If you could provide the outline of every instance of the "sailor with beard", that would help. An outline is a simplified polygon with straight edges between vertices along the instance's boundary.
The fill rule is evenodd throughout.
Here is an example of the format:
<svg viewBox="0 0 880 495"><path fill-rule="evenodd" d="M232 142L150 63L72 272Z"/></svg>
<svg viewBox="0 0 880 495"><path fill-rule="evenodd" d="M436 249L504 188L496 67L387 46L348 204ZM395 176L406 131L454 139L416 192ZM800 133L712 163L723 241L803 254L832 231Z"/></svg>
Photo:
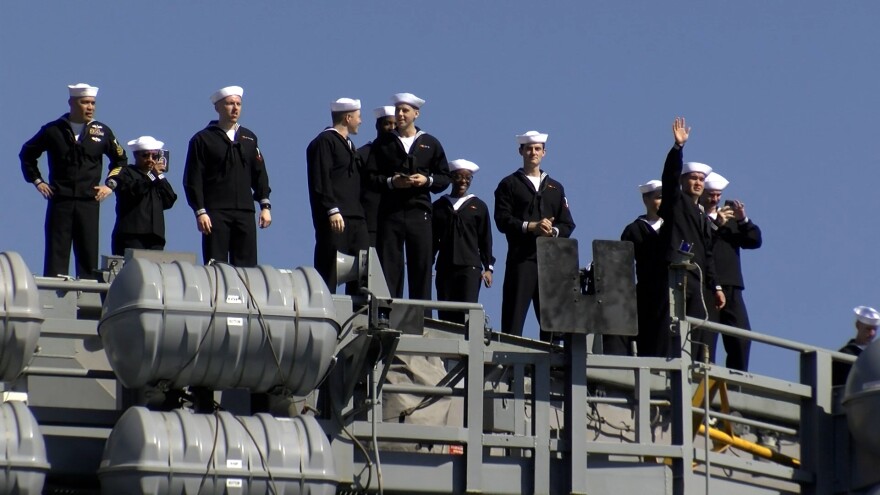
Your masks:
<svg viewBox="0 0 880 495"><path fill-rule="evenodd" d="M187 202L194 212L198 229L202 234L202 250L205 264L212 259L243 267L257 266L257 246L254 220L255 202L260 205L259 228L268 228L272 221L269 183L262 154L259 149L256 134L238 123L241 111L243 90L240 86L229 86L216 91L210 98L218 115L218 120L211 121L207 127L194 135L189 143L183 179Z"/></svg>
<svg viewBox="0 0 880 495"><path fill-rule="evenodd" d="M96 106L97 87L81 83L69 86L69 112L58 119L43 126L38 133L24 144L19 155L24 179L35 186L37 192L48 201L45 222L45 239L44 276L68 275L69 271L71 244L75 254L76 273L78 278L94 278L98 266L99 238L99 203L112 194L112 190L101 182L103 156L109 157L111 169L127 166L127 156L108 126L93 119ZM38 166L38 159L45 151L48 155L48 181L43 178Z"/></svg>
<svg viewBox="0 0 880 495"><path fill-rule="evenodd" d="M714 171L705 179L705 189L699 201L712 222L713 234L713 255L718 284L722 287L726 301L725 306L719 310L718 319L719 323L751 331L750 321L743 296L744 282L741 265L741 249L759 249L762 244L762 234L760 228L746 215L745 206L740 200L727 201L724 207L720 205L722 193L729 184L728 180ZM722 339L727 356L725 365L729 368L747 372L750 352L750 340L724 335Z"/></svg>
<svg viewBox="0 0 880 495"><path fill-rule="evenodd" d="M477 303L481 284L491 288L495 259L492 253L491 222L487 204L468 191L478 167L475 163L462 159L448 162L452 183L452 192L433 203L433 249L436 262L436 280L437 300ZM439 311L440 319L461 323L465 323L465 312Z"/></svg>

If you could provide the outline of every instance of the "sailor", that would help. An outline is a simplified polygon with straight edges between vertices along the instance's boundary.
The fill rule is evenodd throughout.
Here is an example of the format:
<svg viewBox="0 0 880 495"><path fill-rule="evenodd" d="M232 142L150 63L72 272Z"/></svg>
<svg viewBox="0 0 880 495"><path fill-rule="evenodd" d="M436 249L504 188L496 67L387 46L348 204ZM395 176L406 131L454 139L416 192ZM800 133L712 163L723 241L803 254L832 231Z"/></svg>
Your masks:
<svg viewBox="0 0 880 495"><path fill-rule="evenodd" d="M540 305L539 301L536 244L536 237L569 237L575 227L562 184L550 177L540 166L546 153L547 134L532 131L516 136L523 167L501 180L495 191L494 219L498 230L506 236L508 247L502 297L502 332L521 336L530 301L534 303L534 311L540 323ZM549 333L541 331L541 339L548 342L552 337Z"/></svg>
<svg viewBox="0 0 880 495"><path fill-rule="evenodd" d="M855 356L859 356L875 338L880 324L880 312L871 307L865 306L859 306L853 309L856 316L855 324L856 332L856 337L848 341L846 345L840 348L838 352ZM832 367L832 385L844 385L851 368L853 364L835 361Z"/></svg>
<svg viewBox="0 0 880 495"><path fill-rule="evenodd" d="M727 201L723 208L720 204L723 191L729 184L729 180L713 171L707 176L700 202L712 222L713 236L713 253L717 283L721 286L725 296L726 304L718 311L718 322L727 325L747 330L751 330L748 314L742 294L744 287L740 255L740 249L759 249L762 244L762 234L760 229L746 214L744 203L738 200ZM726 367L747 372L749 359L750 341L723 334L722 339L727 356Z"/></svg>
<svg viewBox="0 0 880 495"><path fill-rule="evenodd" d="M166 242L165 231L164 210L170 209L178 198L165 175L167 168L167 162L163 149L164 143L150 136L142 136L127 143L135 158L135 164L113 169L104 183L116 193L116 221L111 238L111 246L113 255L124 255L126 248L157 250L163 250Z"/></svg>
<svg viewBox="0 0 880 495"><path fill-rule="evenodd" d="M449 185L448 163L442 145L435 137L422 131L415 124L425 100L410 93L399 93L391 97L396 109L396 129L380 136L373 142L366 166L372 186L381 191L378 219L378 253L392 297L403 297L404 257L405 251L409 294L411 299L431 299L432 239L432 202L430 194L443 192Z"/></svg>
<svg viewBox="0 0 880 495"><path fill-rule="evenodd" d="M646 212L625 227L621 235L621 241L633 242L637 281L636 289L637 299L638 334L634 340L621 336L603 336L605 354L627 355L632 351L631 342L636 341L638 355L645 356L665 357L667 355L668 309L667 299L663 297L668 285L668 277L664 250L661 246L659 233L664 220L658 215L662 197L662 181L652 180L638 186Z"/></svg>
<svg viewBox="0 0 880 495"><path fill-rule="evenodd" d="M48 201L45 222L45 250L43 275L48 276L67 275L69 271L71 244L74 250L77 278L94 278L98 266L99 236L99 203L113 192L101 182L103 156L108 156L110 169L126 165L127 159L124 151L107 125L93 119L95 111L98 88L82 83L68 86L69 98L69 112L42 127L39 132L24 144L19 155L23 174L26 181L33 184L39 194ZM38 166L38 159L45 151L48 155L49 181L44 180Z"/></svg>
<svg viewBox="0 0 880 495"><path fill-rule="evenodd" d="M227 86L213 93L209 98L218 114L218 120L212 121L190 139L183 178L184 188L188 204L194 211L198 231L202 233L202 250L205 263L212 259L242 267L257 266L257 243L254 223L255 201L261 206L258 221L260 228L268 228L272 222L269 196L271 191L263 157L255 134L238 123L241 113L243 89L238 86Z"/></svg>
<svg viewBox="0 0 880 495"><path fill-rule="evenodd" d="M369 233L371 247L377 247L378 217L378 209L381 196L380 192L370 184L365 168L372 145L372 140L358 149L359 163L361 170L362 185L361 192L361 203L363 207ZM394 106L389 105L376 108L373 112L375 119L375 128L378 136L390 132L395 129L396 121L395 114L396 110Z"/></svg>
<svg viewBox="0 0 880 495"><path fill-rule="evenodd" d="M326 128L311 141L306 151L309 194L315 237L314 263L316 268L327 284L331 291L335 293L337 285L336 270L336 251L355 256L360 250L369 248L369 236L360 199L361 195L361 178L358 163L357 149L349 137L356 134L361 123L360 100L341 98L330 104L332 126Z"/></svg>
<svg viewBox="0 0 880 495"><path fill-rule="evenodd" d="M433 248L436 261L436 280L437 300L477 303L481 284L491 288L495 259L492 253L492 228L488 207L480 198L468 193L474 175L480 168L474 163L463 158L448 162L452 183L452 191L433 203ZM461 323L465 323L465 312L439 311L440 319Z"/></svg>
<svg viewBox="0 0 880 495"><path fill-rule="evenodd" d="M683 148L688 138L690 130L684 118L675 118L673 125L674 145L668 153L662 174L662 202L659 209L659 214L663 221L660 231L660 242L665 251L667 265L677 259L679 251L689 251L693 256L692 261L700 270L686 270L685 312L688 316L708 319L725 305L725 297L721 287L716 281L713 256L711 231L708 219L697 203L703 191L705 178L712 170L708 165L696 162L683 163ZM709 360L714 362L717 334L695 327L691 333L691 354L694 360L702 360L704 351L708 351ZM704 303L710 314L704 311Z"/></svg>

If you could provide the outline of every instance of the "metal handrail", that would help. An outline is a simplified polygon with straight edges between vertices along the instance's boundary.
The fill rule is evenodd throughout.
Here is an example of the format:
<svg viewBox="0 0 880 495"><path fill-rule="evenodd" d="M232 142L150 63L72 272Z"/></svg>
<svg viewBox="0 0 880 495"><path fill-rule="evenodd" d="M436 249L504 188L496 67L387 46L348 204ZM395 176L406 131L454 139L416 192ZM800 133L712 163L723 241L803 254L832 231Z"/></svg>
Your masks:
<svg viewBox="0 0 880 495"><path fill-rule="evenodd" d="M804 352L824 352L829 354L833 359L845 362L855 362L856 357L851 355L782 338L742 329L693 317L687 316L686 321L691 325L723 334L784 348L795 351Z"/></svg>

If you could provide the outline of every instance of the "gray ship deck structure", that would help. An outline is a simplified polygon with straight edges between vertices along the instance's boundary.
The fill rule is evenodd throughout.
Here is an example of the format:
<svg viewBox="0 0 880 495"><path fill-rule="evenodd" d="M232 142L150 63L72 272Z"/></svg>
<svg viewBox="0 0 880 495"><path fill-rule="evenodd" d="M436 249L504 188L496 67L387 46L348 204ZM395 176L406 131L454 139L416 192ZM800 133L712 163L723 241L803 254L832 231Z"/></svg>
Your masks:
<svg viewBox="0 0 880 495"><path fill-rule="evenodd" d="M669 358L601 355L601 335L634 335L636 316L631 244L595 240L590 283L579 266L577 241L556 239L539 242L543 329L557 333L559 342L549 343L494 332L481 305L390 298L375 252L340 258L339 279L360 289L353 296L333 295L314 269L238 268L223 264L197 265L190 254L132 251L124 258L108 258L103 282L33 276L18 253L0 253L0 378L3 382L0 494L237 494L432 493L646 495L880 494L880 429L874 425L880 405L880 347L875 343L858 358L753 331L749 332L684 316L681 284L689 264L685 258L670 269L673 352ZM728 369L689 354L688 335L696 327L785 349L800 369L797 382ZM855 362L846 387L832 387L831 370L834 361ZM467 313L465 325L430 318L437 309Z"/></svg>

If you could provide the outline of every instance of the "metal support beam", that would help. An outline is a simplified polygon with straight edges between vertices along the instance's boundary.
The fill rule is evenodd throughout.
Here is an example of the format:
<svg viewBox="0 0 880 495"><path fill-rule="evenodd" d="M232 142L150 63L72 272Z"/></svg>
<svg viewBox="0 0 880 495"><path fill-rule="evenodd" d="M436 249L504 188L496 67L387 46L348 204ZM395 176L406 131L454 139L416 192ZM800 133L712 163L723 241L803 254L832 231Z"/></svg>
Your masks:
<svg viewBox="0 0 880 495"><path fill-rule="evenodd" d="M815 479L814 483L805 485L802 492L805 495L818 495L832 493L834 482L834 464L828 461L828 447L833 445L832 394L831 375L832 361L830 352L814 352L802 353L800 370L801 382L813 388L814 394L812 398L804 400L801 407L801 452L802 466L806 471L814 473Z"/></svg>
<svg viewBox="0 0 880 495"><path fill-rule="evenodd" d="M587 388L586 370L587 366L587 336L583 334L566 334L565 339L565 352L568 365L566 369L566 388L568 392L565 398L564 409L564 437L568 447L567 461L569 493L574 494L586 494L588 489L587 465L588 461L585 446L587 435L586 419L587 412L586 408Z"/></svg>

